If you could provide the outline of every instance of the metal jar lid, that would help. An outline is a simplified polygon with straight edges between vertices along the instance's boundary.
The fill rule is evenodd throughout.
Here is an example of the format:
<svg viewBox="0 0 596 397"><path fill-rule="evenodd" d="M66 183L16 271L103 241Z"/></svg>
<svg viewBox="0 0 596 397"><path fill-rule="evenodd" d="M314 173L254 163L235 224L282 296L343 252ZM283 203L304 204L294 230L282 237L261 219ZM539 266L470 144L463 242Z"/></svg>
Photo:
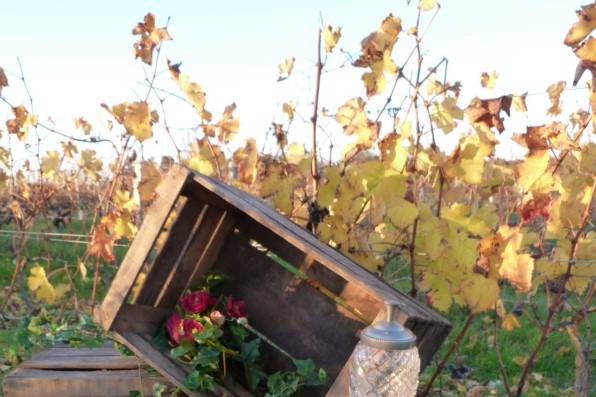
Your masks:
<svg viewBox="0 0 596 397"><path fill-rule="evenodd" d="M400 308L401 304L396 301L386 302L386 320L375 322L363 330L360 336L360 340L365 345L385 350L406 350L416 345L416 336L411 331L400 324L394 318L395 312Z"/></svg>

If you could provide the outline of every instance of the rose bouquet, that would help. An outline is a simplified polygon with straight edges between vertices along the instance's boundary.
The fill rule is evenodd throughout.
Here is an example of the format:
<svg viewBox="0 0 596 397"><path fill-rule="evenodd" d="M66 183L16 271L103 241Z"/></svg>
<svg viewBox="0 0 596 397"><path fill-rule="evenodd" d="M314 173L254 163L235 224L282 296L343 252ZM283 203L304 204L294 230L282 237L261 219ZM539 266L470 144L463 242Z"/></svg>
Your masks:
<svg viewBox="0 0 596 397"><path fill-rule="evenodd" d="M300 390L306 386L315 386L325 384L328 377L323 369L317 369L312 359L298 360L294 358L251 326L245 302L234 297L214 293L213 280L221 281L223 279L212 275L206 278L207 284L187 292L180 300L175 311L167 320L165 326L171 356L187 364L192 368L186 380L186 386L191 389L203 392L214 391L216 382L224 384L241 384L257 396L274 397L287 397L300 395ZM260 350L263 341L291 359L295 367L295 371L280 371L269 375L265 370Z"/></svg>

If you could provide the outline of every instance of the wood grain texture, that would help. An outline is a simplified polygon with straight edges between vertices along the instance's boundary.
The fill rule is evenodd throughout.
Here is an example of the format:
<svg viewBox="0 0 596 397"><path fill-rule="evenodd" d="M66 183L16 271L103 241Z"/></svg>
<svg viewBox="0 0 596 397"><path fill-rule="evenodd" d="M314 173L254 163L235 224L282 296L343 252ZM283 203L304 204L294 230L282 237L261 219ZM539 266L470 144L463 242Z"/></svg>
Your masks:
<svg viewBox="0 0 596 397"><path fill-rule="evenodd" d="M150 251L179 195L179 194L189 175L189 171L185 168L174 166L170 172L157 189L157 197L150 207L140 228L115 276L98 313L99 320L105 330L109 330L120 309L124 303Z"/></svg>
<svg viewBox="0 0 596 397"><path fill-rule="evenodd" d="M158 297L164 286L164 280L167 279L176 263L176 258L183 255L187 242L192 236L194 231L200 224L202 220L202 216L206 210L206 206L202 203L192 200L187 200L182 207L173 224L168 234L168 237L153 263L142 287L134 303L152 306L156 303Z"/></svg>
<svg viewBox="0 0 596 397"><path fill-rule="evenodd" d="M129 391L138 390L143 390L146 395L151 395L152 384L159 383L166 385L171 385L164 377L149 374L140 360L135 357L128 357L122 356L112 347L105 346L94 348L74 348L66 346L56 346L35 354L31 359L26 361L6 376L3 383L4 397L62 397L66 396L81 397L117 396L128 397Z"/></svg>

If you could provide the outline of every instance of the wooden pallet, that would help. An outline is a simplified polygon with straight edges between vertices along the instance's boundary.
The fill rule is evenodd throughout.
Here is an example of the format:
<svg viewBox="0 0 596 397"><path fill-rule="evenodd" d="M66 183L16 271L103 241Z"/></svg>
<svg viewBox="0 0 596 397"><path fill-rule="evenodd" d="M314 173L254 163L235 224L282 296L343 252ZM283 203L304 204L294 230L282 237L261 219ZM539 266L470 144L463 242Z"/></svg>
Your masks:
<svg viewBox="0 0 596 397"><path fill-rule="evenodd" d="M152 388L155 383L170 384L167 380L158 375L150 374L136 357L123 357L112 347L106 346L95 348L72 348L65 345L50 348L35 355L6 376L3 383L3 392L6 397L129 397L129 391L138 390L143 390L146 395L152 395Z"/></svg>
<svg viewBox="0 0 596 397"><path fill-rule="evenodd" d="M304 397L347 396L347 364L358 339L358 333L377 317L383 315L383 300L397 300L404 305L397 319L416 334L423 367L428 363L451 329L450 323L431 308L405 294L395 290L383 281L281 214L259 199L219 181L177 166L164 179L157 192L157 198L147 212L142 225L116 275L98 313L98 320L106 330L111 330L141 358L190 395L201 396L183 387L187 369L151 344L151 336L173 310L178 300L188 287L196 285L207 270L219 271L230 277L225 292L246 301L252 326L297 358L312 358L317 365L325 369L334 383L331 387L310 388L303 393ZM270 371L291 368L287 358L272 349L263 352ZM137 296L133 300L131 291L141 270L147 263L151 268ZM308 278L303 280L271 259L271 253L289 263ZM218 392L228 395L251 395L222 385ZM172 213L176 220L166 232L163 226ZM165 235L165 243L156 251L155 241Z"/></svg>

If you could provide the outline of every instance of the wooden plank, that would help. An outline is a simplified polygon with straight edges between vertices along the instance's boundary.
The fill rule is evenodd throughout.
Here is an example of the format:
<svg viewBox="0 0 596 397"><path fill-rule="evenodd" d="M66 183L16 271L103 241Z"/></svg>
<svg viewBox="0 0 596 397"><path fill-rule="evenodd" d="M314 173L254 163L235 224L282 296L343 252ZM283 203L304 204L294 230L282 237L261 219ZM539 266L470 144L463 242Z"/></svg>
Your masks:
<svg viewBox="0 0 596 397"><path fill-rule="evenodd" d="M185 247L193 232L201 221L206 208L204 204L194 200L187 200L182 207L173 224L162 249L160 251L150 269L145 282L136 299L135 303L152 306L156 301L163 286L163 282L171 272L175 262L172 258L182 255Z"/></svg>
<svg viewBox="0 0 596 397"><path fill-rule="evenodd" d="M155 369L190 397L213 397L202 393L190 390L185 385L185 381L187 374L187 369L181 365L176 363L166 355L167 354L158 350L144 337L139 334L128 332L114 334L135 353L140 358ZM219 397L239 397L220 385L216 385L215 390L215 394Z"/></svg>
<svg viewBox="0 0 596 397"><path fill-rule="evenodd" d="M96 369L96 370L105 369L116 370L137 369L141 364L137 358L132 356L127 357L123 356L107 355L108 356L96 355L94 356L42 356L34 357L21 364L20 368L45 369L60 370L58 369L71 370Z"/></svg>
<svg viewBox="0 0 596 397"><path fill-rule="evenodd" d="M360 266L336 250L318 240L315 236L276 211L261 200L214 179L197 173L193 173L193 179L202 186L219 196L274 232L284 237L289 242L298 248L313 255L315 259L347 280L370 290L372 294L377 294L379 299L386 300L398 298L411 304L406 309L409 316L423 316L440 324L450 327L450 322L434 311L407 295L395 290L376 276Z"/></svg>
<svg viewBox="0 0 596 397"><path fill-rule="evenodd" d="M53 346L34 355L33 357L57 357L64 356L83 357L96 355L105 356L113 355L114 356L118 356L122 355L113 347L113 343L109 346L93 347L80 347L74 348L71 346L66 345L65 347L59 346Z"/></svg>
<svg viewBox="0 0 596 397"><path fill-rule="evenodd" d="M97 315L99 321L106 330L110 329L119 311L126 299L143 265L171 210L175 203L180 191L187 180L189 172L186 168L178 167L173 167L159 186L157 190L157 196L147 213L141 226L115 276Z"/></svg>
<svg viewBox="0 0 596 397"><path fill-rule="evenodd" d="M148 374L146 371L128 370L108 371L104 370L90 371L67 371L18 368L6 376L3 383L3 392L5 397L62 397L66 396L73 397L128 397L131 390L142 390L147 396L152 395L152 388L155 383L169 384L164 378Z"/></svg>
<svg viewBox="0 0 596 397"><path fill-rule="evenodd" d="M162 322L172 313L172 309L168 309L142 305L138 304L124 304L119 314L114 323L112 328L120 332L129 331L127 332L148 333L153 333Z"/></svg>
<svg viewBox="0 0 596 397"><path fill-rule="evenodd" d="M189 241L189 245L176 262L168 278L163 281L163 288L155 304L160 307L173 309L180 297L188 287L194 275L197 271L200 273L209 268L216 258L225 236L230 230L233 219L232 214L213 207L207 207L203 221L196 232ZM196 269L201 267L201 271Z"/></svg>
<svg viewBox="0 0 596 397"><path fill-rule="evenodd" d="M223 293L231 295L246 301L250 324L291 354L297 358L311 358L319 366L325 369L332 380L336 377L349 357L358 340L357 333L368 324L344 313L335 302L311 287L306 283L302 283L292 290L288 288L294 276L249 243L242 234L232 234L223 249L213 269L228 275L229 281L223 285ZM263 354L268 370L273 372L293 367L285 356L263 343ZM325 388L310 388L301 395L305 397L325 395Z"/></svg>

